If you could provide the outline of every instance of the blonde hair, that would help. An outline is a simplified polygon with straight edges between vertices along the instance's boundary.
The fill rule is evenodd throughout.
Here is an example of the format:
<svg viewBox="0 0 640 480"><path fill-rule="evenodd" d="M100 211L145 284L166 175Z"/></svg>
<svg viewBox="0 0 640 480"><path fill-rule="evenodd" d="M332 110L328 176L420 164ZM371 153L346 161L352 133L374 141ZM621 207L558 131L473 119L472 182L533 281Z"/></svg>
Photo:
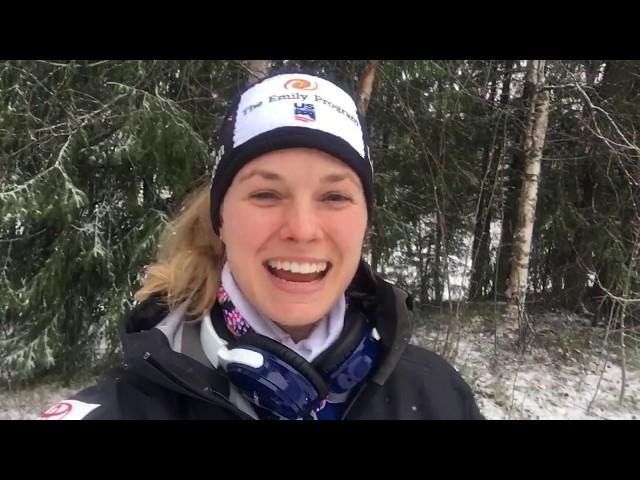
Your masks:
<svg viewBox="0 0 640 480"><path fill-rule="evenodd" d="M208 183L190 194L177 215L167 226L160 238L157 261L146 267L145 277L141 288L135 293L136 300L143 301L155 294L160 294L162 302L167 304L171 310L188 300L187 316L198 317L211 309L216 300L217 291L220 284L220 277L225 258L224 247L219 237L214 233L210 218L210 188Z"/></svg>

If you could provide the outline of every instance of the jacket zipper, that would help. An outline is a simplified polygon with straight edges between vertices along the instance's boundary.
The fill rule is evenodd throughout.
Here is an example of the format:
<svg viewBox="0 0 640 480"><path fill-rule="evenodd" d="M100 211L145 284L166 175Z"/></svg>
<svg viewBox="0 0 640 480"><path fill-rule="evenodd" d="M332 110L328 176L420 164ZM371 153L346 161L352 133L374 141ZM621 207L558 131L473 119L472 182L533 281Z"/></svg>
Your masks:
<svg viewBox="0 0 640 480"><path fill-rule="evenodd" d="M224 408L239 416L241 419L252 420L254 419L238 408L221 395L209 388L206 391L218 396L220 398L204 395L194 389L189 385L154 359L149 351L143 355L143 359L165 376L179 385L186 390L192 393L197 397L208 402Z"/></svg>

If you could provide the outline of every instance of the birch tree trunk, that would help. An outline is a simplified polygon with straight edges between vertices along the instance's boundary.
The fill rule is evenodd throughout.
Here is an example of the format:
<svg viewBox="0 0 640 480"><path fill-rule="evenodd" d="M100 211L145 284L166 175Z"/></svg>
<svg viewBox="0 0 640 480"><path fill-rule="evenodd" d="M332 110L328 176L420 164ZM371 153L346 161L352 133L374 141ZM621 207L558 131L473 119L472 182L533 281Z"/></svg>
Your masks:
<svg viewBox="0 0 640 480"><path fill-rule="evenodd" d="M525 159L523 183L519 200L516 226L513 241L513 257L507 292L507 298L506 321L513 324L523 312L527 288L529 262L533 229L535 218L542 154L544 146L548 120L549 106L549 92L544 90L545 80L545 60L529 60L527 67L527 74L526 81L531 84L531 100L527 124L524 137L524 147Z"/></svg>

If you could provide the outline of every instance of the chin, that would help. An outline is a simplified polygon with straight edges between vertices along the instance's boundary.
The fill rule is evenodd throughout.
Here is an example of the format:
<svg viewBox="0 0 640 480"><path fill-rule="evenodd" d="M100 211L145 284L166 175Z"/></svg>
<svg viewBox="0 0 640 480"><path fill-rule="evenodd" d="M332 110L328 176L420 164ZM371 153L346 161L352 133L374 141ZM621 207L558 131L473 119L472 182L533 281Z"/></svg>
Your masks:
<svg viewBox="0 0 640 480"><path fill-rule="evenodd" d="M305 308L305 306L297 304L291 304L287 305L280 305L274 309L274 315L268 315L275 323L286 327L307 326L316 323L324 317L331 310L332 304L326 308L311 307L313 308Z"/></svg>

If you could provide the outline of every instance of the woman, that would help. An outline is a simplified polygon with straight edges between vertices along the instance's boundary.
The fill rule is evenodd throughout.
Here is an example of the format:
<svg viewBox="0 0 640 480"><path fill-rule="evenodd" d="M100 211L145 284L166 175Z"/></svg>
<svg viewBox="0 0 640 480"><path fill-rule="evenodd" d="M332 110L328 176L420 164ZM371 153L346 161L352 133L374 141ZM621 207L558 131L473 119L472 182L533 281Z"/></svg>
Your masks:
<svg viewBox="0 0 640 480"><path fill-rule="evenodd" d="M106 373L98 384L45 411L43 418L144 419L482 419L469 387L452 367L435 354L408 344L411 334L408 295L373 273L360 257L373 203L373 176L365 130L352 98L334 83L306 74L275 74L248 88L234 100L220 130L222 142L212 183L194 194L165 232L158 261L149 267L143 286L136 294L140 302L127 317L122 333L124 364Z"/></svg>

